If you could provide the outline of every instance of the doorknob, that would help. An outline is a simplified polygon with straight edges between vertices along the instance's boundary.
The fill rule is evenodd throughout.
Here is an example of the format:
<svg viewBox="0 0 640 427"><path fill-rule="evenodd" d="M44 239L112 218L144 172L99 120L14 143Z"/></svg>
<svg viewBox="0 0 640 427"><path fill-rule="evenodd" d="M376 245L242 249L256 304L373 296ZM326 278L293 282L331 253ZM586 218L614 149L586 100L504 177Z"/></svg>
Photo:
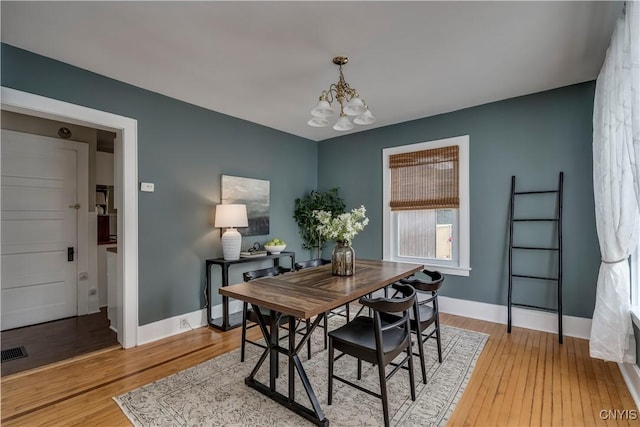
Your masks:
<svg viewBox="0 0 640 427"><path fill-rule="evenodd" d="M69 205L69 208L73 208L77 210L79 210L81 206L79 205L81 204L76 204L74 205Z"/></svg>

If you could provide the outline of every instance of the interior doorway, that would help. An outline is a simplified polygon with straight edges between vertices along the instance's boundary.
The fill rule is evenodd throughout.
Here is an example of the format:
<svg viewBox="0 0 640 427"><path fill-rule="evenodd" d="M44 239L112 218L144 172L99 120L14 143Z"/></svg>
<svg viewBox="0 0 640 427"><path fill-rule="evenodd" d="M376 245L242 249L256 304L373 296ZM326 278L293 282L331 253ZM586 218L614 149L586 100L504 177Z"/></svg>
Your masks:
<svg viewBox="0 0 640 427"><path fill-rule="evenodd" d="M107 305L116 298L107 298L107 248L115 248L116 242L115 217L115 209L112 196L108 211L95 194L95 187L106 186L113 189L113 171L114 133L1 110L2 128L1 134L2 186L3 202L1 206L2 229L1 336L2 359L1 370L4 376L58 362L108 348L121 348L117 340L117 325L113 317L116 307ZM107 240L100 240L95 231L100 220L106 220ZM90 188L89 181L101 184ZM96 201L89 204L89 193Z"/></svg>
<svg viewBox="0 0 640 427"><path fill-rule="evenodd" d="M133 119L12 89L2 87L2 109L32 116L61 121L108 131L116 134L114 157L117 171L114 177L121 191L116 194L116 201L118 205L117 224L118 233L117 254L117 274L116 281L118 326L118 340L124 349L137 346L138 311L138 290L137 191L137 123Z"/></svg>

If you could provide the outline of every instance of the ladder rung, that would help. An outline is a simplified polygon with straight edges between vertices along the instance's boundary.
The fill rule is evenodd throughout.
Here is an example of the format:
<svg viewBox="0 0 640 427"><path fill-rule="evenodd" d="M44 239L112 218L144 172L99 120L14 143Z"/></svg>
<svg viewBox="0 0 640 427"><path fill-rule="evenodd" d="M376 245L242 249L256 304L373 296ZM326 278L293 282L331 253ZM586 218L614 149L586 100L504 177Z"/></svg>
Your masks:
<svg viewBox="0 0 640 427"><path fill-rule="evenodd" d="M512 306L524 307L537 309L552 312L558 312L558 309L554 308L543 307L539 306L531 305L526 304L512 303Z"/></svg>
<svg viewBox="0 0 640 427"><path fill-rule="evenodd" d="M529 219L513 219L514 222L525 222L548 221L558 221L558 219L556 218L547 219L545 218L533 218Z"/></svg>
<svg viewBox="0 0 640 427"><path fill-rule="evenodd" d="M552 278L539 276L527 275L512 274L512 277L526 278L543 280L554 281L558 281L558 279L556 278Z"/></svg>
<svg viewBox="0 0 640 427"><path fill-rule="evenodd" d="M557 248L551 248L537 247L519 246L513 246L512 249L532 250L545 250L556 251L559 249Z"/></svg>
<svg viewBox="0 0 640 427"><path fill-rule="evenodd" d="M518 192L514 192L514 195L520 195L537 194L541 194L556 193L560 192L557 190L546 190L544 191L534 191Z"/></svg>

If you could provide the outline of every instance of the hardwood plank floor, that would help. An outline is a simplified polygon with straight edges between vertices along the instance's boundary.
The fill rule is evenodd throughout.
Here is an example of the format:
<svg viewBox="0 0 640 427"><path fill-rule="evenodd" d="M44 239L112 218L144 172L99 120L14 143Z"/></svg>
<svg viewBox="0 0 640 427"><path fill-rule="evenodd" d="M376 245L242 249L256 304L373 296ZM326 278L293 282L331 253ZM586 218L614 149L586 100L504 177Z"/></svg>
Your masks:
<svg viewBox="0 0 640 427"><path fill-rule="evenodd" d="M66 360L84 354L93 352L115 346L119 347L116 333L109 328L109 321L107 317L106 308L102 308L100 312L93 314L67 318L49 322L4 331L0 334L1 346L2 350L24 346L28 355L27 357L6 361L1 364L1 375L3 376Z"/></svg>
<svg viewBox="0 0 640 427"><path fill-rule="evenodd" d="M486 333L490 335L467 388L449 422L450 426L467 425L491 426L497 425L584 426L640 425L636 420L600 420L600 410L637 410L616 364L588 358L588 341L565 337L565 344L559 346L556 335L518 328L508 335L504 325L442 314L441 320L445 324ZM2 377L1 422L3 426L45 425L50 426L126 426L131 424L111 398L239 347L240 329L223 333L207 328L198 329L129 350L115 349L79 358L57 366ZM255 338L260 334L255 328L249 332Z"/></svg>

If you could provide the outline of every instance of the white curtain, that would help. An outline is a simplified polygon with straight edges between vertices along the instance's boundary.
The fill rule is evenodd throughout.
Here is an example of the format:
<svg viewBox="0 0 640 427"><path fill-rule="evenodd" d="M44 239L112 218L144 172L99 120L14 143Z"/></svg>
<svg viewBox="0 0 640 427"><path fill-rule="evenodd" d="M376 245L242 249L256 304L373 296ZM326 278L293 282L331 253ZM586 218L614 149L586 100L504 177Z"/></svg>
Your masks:
<svg viewBox="0 0 640 427"><path fill-rule="evenodd" d="M597 282L596 300L590 340L590 353L592 357L620 363L636 363L636 348L630 313L630 275L628 258L638 245L638 230L640 218L640 51L639 2L631 1L625 4L625 10L616 25L604 63L596 83L593 122L593 169L596 222L602 260Z"/></svg>

